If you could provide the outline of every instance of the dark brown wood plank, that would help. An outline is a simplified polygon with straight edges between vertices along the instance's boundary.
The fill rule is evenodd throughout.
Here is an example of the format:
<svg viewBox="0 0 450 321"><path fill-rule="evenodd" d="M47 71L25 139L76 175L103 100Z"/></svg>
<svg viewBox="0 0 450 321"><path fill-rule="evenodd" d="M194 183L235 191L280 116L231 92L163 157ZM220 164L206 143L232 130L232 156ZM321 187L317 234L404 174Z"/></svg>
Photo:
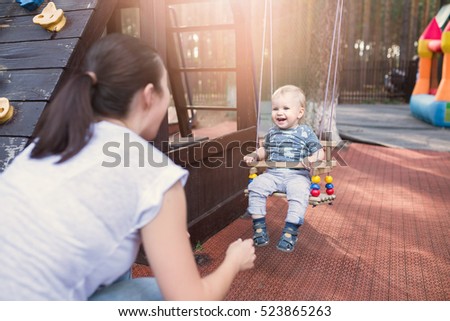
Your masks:
<svg viewBox="0 0 450 321"><path fill-rule="evenodd" d="M140 14L140 24L141 38L143 41L157 50L163 60L165 65L167 66L167 53L165 32L166 20L165 1L157 1L139 0ZM166 114L166 117L161 126L157 136L154 141L157 145L164 145L164 142L169 142L169 127ZM168 149L168 144L161 150L166 153Z"/></svg>
<svg viewBox="0 0 450 321"><path fill-rule="evenodd" d="M244 215L248 206L248 200L243 193L238 192L234 196L227 199L211 211L194 222L190 222L188 228L190 235L191 246L195 246L198 242L203 243L218 232L227 226L236 219Z"/></svg>
<svg viewBox="0 0 450 321"><path fill-rule="evenodd" d="M67 21L65 27L60 32L56 33L50 32L32 22L32 18L28 16L23 16L1 19L0 23L2 26L0 29L0 43L18 42L57 39L68 38L81 37L94 10L83 10L68 12L65 14ZM48 52L50 56L52 52Z"/></svg>
<svg viewBox="0 0 450 321"><path fill-rule="evenodd" d="M83 27L81 38L73 53L68 67L64 76L69 75L78 69L84 59L85 54L88 48L97 40L101 37L105 30L108 22L112 15L117 4L118 0L104 0L99 2L93 13L88 17L84 15L83 19L90 18L86 22L86 26ZM62 33L60 38L66 37Z"/></svg>
<svg viewBox="0 0 450 321"><path fill-rule="evenodd" d="M172 90L172 95L176 109L177 119L181 137L188 137L192 135L192 132L189 126L189 118L187 109L186 92L185 86L183 84L182 75L180 71L180 63L178 55L179 49L175 40L175 35L167 32L167 29L171 27L170 19L166 19L166 34L167 56L167 67L169 79ZM168 9L167 7L166 14Z"/></svg>
<svg viewBox="0 0 450 321"><path fill-rule="evenodd" d="M15 156L17 156L24 148L28 142L28 138L20 137L0 137L0 173L3 172L6 167L11 163Z"/></svg>
<svg viewBox="0 0 450 321"><path fill-rule="evenodd" d="M12 101L25 101L29 100L34 101L48 101L52 95L54 89L60 78L62 73L62 69L50 69L34 70L12 71L4 72L4 79L0 88L0 97L5 97Z"/></svg>
<svg viewBox="0 0 450 321"><path fill-rule="evenodd" d="M40 117L42 112L46 105L46 102L20 102L10 101L10 103L14 108L14 114L12 118L7 122L1 125L0 126L0 136L15 136L28 137L32 135L36 124Z"/></svg>
<svg viewBox="0 0 450 321"><path fill-rule="evenodd" d="M244 190L247 186L248 180L248 168L240 165L241 159L237 153L233 153L230 149L225 152L217 155L213 158L205 159L197 164L191 164L187 166L190 176L185 188L188 201L188 219L189 223L196 221L203 215L215 209L223 203L227 198L231 197L237 193L244 195Z"/></svg>
<svg viewBox="0 0 450 321"><path fill-rule="evenodd" d="M40 13L43 9L48 1L44 1L44 2L39 8L34 11L29 11L19 6L19 4L12 0L0 0L0 18L6 17L35 15ZM98 0L53 0L53 1L58 9L61 8L65 12L87 9L95 9L98 3Z"/></svg>
<svg viewBox="0 0 450 321"><path fill-rule="evenodd" d="M195 165L187 167L190 175L187 183L185 187L188 211L188 224L192 242L198 241L202 242L230 223L231 221L244 214L247 205L244 196L244 190L247 186L248 182L248 168L240 167L241 155L234 150L228 149L223 152L207 159L202 160L200 166Z"/></svg>
<svg viewBox="0 0 450 321"><path fill-rule="evenodd" d="M58 9L60 8L61 9L66 12L70 11L86 9L94 9L97 7L99 0L52 0L55 4Z"/></svg>
<svg viewBox="0 0 450 321"><path fill-rule="evenodd" d="M40 68L65 68L78 41L77 37L70 39L60 39L41 41L37 41L17 43L11 43L3 44L0 53L0 64L3 70L35 69Z"/></svg>
<svg viewBox="0 0 450 321"><path fill-rule="evenodd" d="M244 201L244 190L248 182L248 167L241 165L242 155L250 152L250 149L254 150L255 144L254 139L256 132L255 126L206 142L202 142L195 146L190 146L172 151L167 154L176 163L187 169L190 175L185 187L187 200L189 230L191 234L191 241L195 242L200 241L202 242L245 212L246 205Z"/></svg>
<svg viewBox="0 0 450 321"><path fill-rule="evenodd" d="M253 64L253 55L251 45L251 24L250 26L251 7L250 2L246 1L230 0L230 4L232 9L236 27L236 66L237 70L236 87L238 88L237 93L237 128L240 129L247 128L255 125L257 121L256 116L256 103L255 90L253 82L253 72L252 68Z"/></svg>
<svg viewBox="0 0 450 321"><path fill-rule="evenodd" d="M236 153L242 149L246 153L250 153L255 148L256 127L254 126L249 128L237 131L211 140L199 142L196 146L189 146L171 151L168 154L171 159L176 163L184 167L209 157L222 153L226 150L231 149L235 149Z"/></svg>

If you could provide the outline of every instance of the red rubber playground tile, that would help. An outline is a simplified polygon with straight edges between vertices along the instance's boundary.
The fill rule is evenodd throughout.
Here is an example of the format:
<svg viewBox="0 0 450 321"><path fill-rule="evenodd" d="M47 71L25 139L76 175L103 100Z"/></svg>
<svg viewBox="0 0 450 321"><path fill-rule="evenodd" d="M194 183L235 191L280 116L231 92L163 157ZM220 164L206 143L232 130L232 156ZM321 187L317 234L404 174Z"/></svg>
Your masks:
<svg viewBox="0 0 450 321"><path fill-rule="evenodd" d="M440 301L450 301L450 204L449 200L450 182L450 153L399 149L353 143L339 153L348 166L338 166L332 171L337 198L332 206L324 205L308 209L305 223L301 228L300 238L293 253L283 253L275 248L283 227L287 204L285 199L274 197L269 198L267 222L271 241L267 247L256 249L257 257L254 269L240 273L235 280L225 300L265 300L270 301L293 300L313 300L402 301L406 300L423 301L427 300ZM203 254L210 256L209 263L198 268L203 276L215 269L222 260L228 244L238 238L250 238L252 234L251 219L244 217L236 220L203 244ZM135 277L148 275L148 268L136 265L133 271Z"/></svg>

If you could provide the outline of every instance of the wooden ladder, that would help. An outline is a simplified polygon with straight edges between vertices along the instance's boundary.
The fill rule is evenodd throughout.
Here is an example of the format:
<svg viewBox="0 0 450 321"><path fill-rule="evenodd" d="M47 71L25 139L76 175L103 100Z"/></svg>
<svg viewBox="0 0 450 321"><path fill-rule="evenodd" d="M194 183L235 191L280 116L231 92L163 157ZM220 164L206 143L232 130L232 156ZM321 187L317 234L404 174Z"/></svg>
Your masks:
<svg viewBox="0 0 450 321"><path fill-rule="evenodd" d="M213 3L218 1L212 0L166 0L166 17L167 68L172 91L173 100L175 105L180 135L184 143L188 144L196 141L191 131L189 111L200 110L237 111L237 130L250 127L256 124L256 109L248 106L255 106L256 102L253 80L253 61L250 37L249 18L250 6L248 1L228 0L234 17L234 23L223 24L190 26L180 26L175 12L171 6L183 4L192 4L206 2ZM236 42L236 66L230 68L218 67L186 67L180 34L188 32L217 31L234 29ZM192 99L191 86L187 74L194 72L236 73L236 106L195 106ZM179 148L182 144L176 144Z"/></svg>

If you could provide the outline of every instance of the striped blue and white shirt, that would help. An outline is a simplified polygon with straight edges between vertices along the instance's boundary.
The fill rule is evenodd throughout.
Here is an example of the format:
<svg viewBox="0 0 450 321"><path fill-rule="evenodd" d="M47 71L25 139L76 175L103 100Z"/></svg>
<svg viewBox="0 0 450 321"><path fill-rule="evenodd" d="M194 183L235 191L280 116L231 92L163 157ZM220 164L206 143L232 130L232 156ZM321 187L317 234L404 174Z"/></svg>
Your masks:
<svg viewBox="0 0 450 321"><path fill-rule="evenodd" d="M268 161L287 162L297 162L311 155L322 148L319 140L311 128L307 125L302 124L294 128L286 129L281 129L276 126L272 127L265 136L265 144L264 146L267 154L266 158Z"/></svg>

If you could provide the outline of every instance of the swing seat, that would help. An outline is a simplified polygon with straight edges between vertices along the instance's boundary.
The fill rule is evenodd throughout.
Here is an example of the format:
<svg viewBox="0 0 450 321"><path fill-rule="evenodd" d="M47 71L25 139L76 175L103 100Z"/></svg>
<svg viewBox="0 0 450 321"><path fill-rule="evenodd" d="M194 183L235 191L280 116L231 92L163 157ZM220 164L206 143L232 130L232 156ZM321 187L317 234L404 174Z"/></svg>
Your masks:
<svg viewBox="0 0 450 321"><path fill-rule="evenodd" d="M318 205L326 204L330 204L331 205L334 200L335 200L336 196L335 194L332 195L322 194L320 196L316 197L310 195L309 200L309 204L313 206L314 207ZM275 192L270 196L282 197L286 198L286 194L284 193L279 192ZM248 190L246 193L248 194Z"/></svg>
<svg viewBox="0 0 450 321"><path fill-rule="evenodd" d="M332 202L336 199L336 195L334 193L333 195L321 194L320 196L316 197L310 195L309 200L309 204L313 206L314 207L318 205L328 204L332 206ZM286 194L281 192L276 191L269 196L282 197L286 198ZM244 189L245 196L248 196L248 189Z"/></svg>
<svg viewBox="0 0 450 321"><path fill-rule="evenodd" d="M300 162L278 162L262 161L252 162L253 163L247 164L252 168L260 169L271 168L286 168L301 169L306 167ZM319 175L323 174L330 173L335 166L337 165L336 160L330 160L325 160L318 162L313 166L313 170L315 175Z"/></svg>

